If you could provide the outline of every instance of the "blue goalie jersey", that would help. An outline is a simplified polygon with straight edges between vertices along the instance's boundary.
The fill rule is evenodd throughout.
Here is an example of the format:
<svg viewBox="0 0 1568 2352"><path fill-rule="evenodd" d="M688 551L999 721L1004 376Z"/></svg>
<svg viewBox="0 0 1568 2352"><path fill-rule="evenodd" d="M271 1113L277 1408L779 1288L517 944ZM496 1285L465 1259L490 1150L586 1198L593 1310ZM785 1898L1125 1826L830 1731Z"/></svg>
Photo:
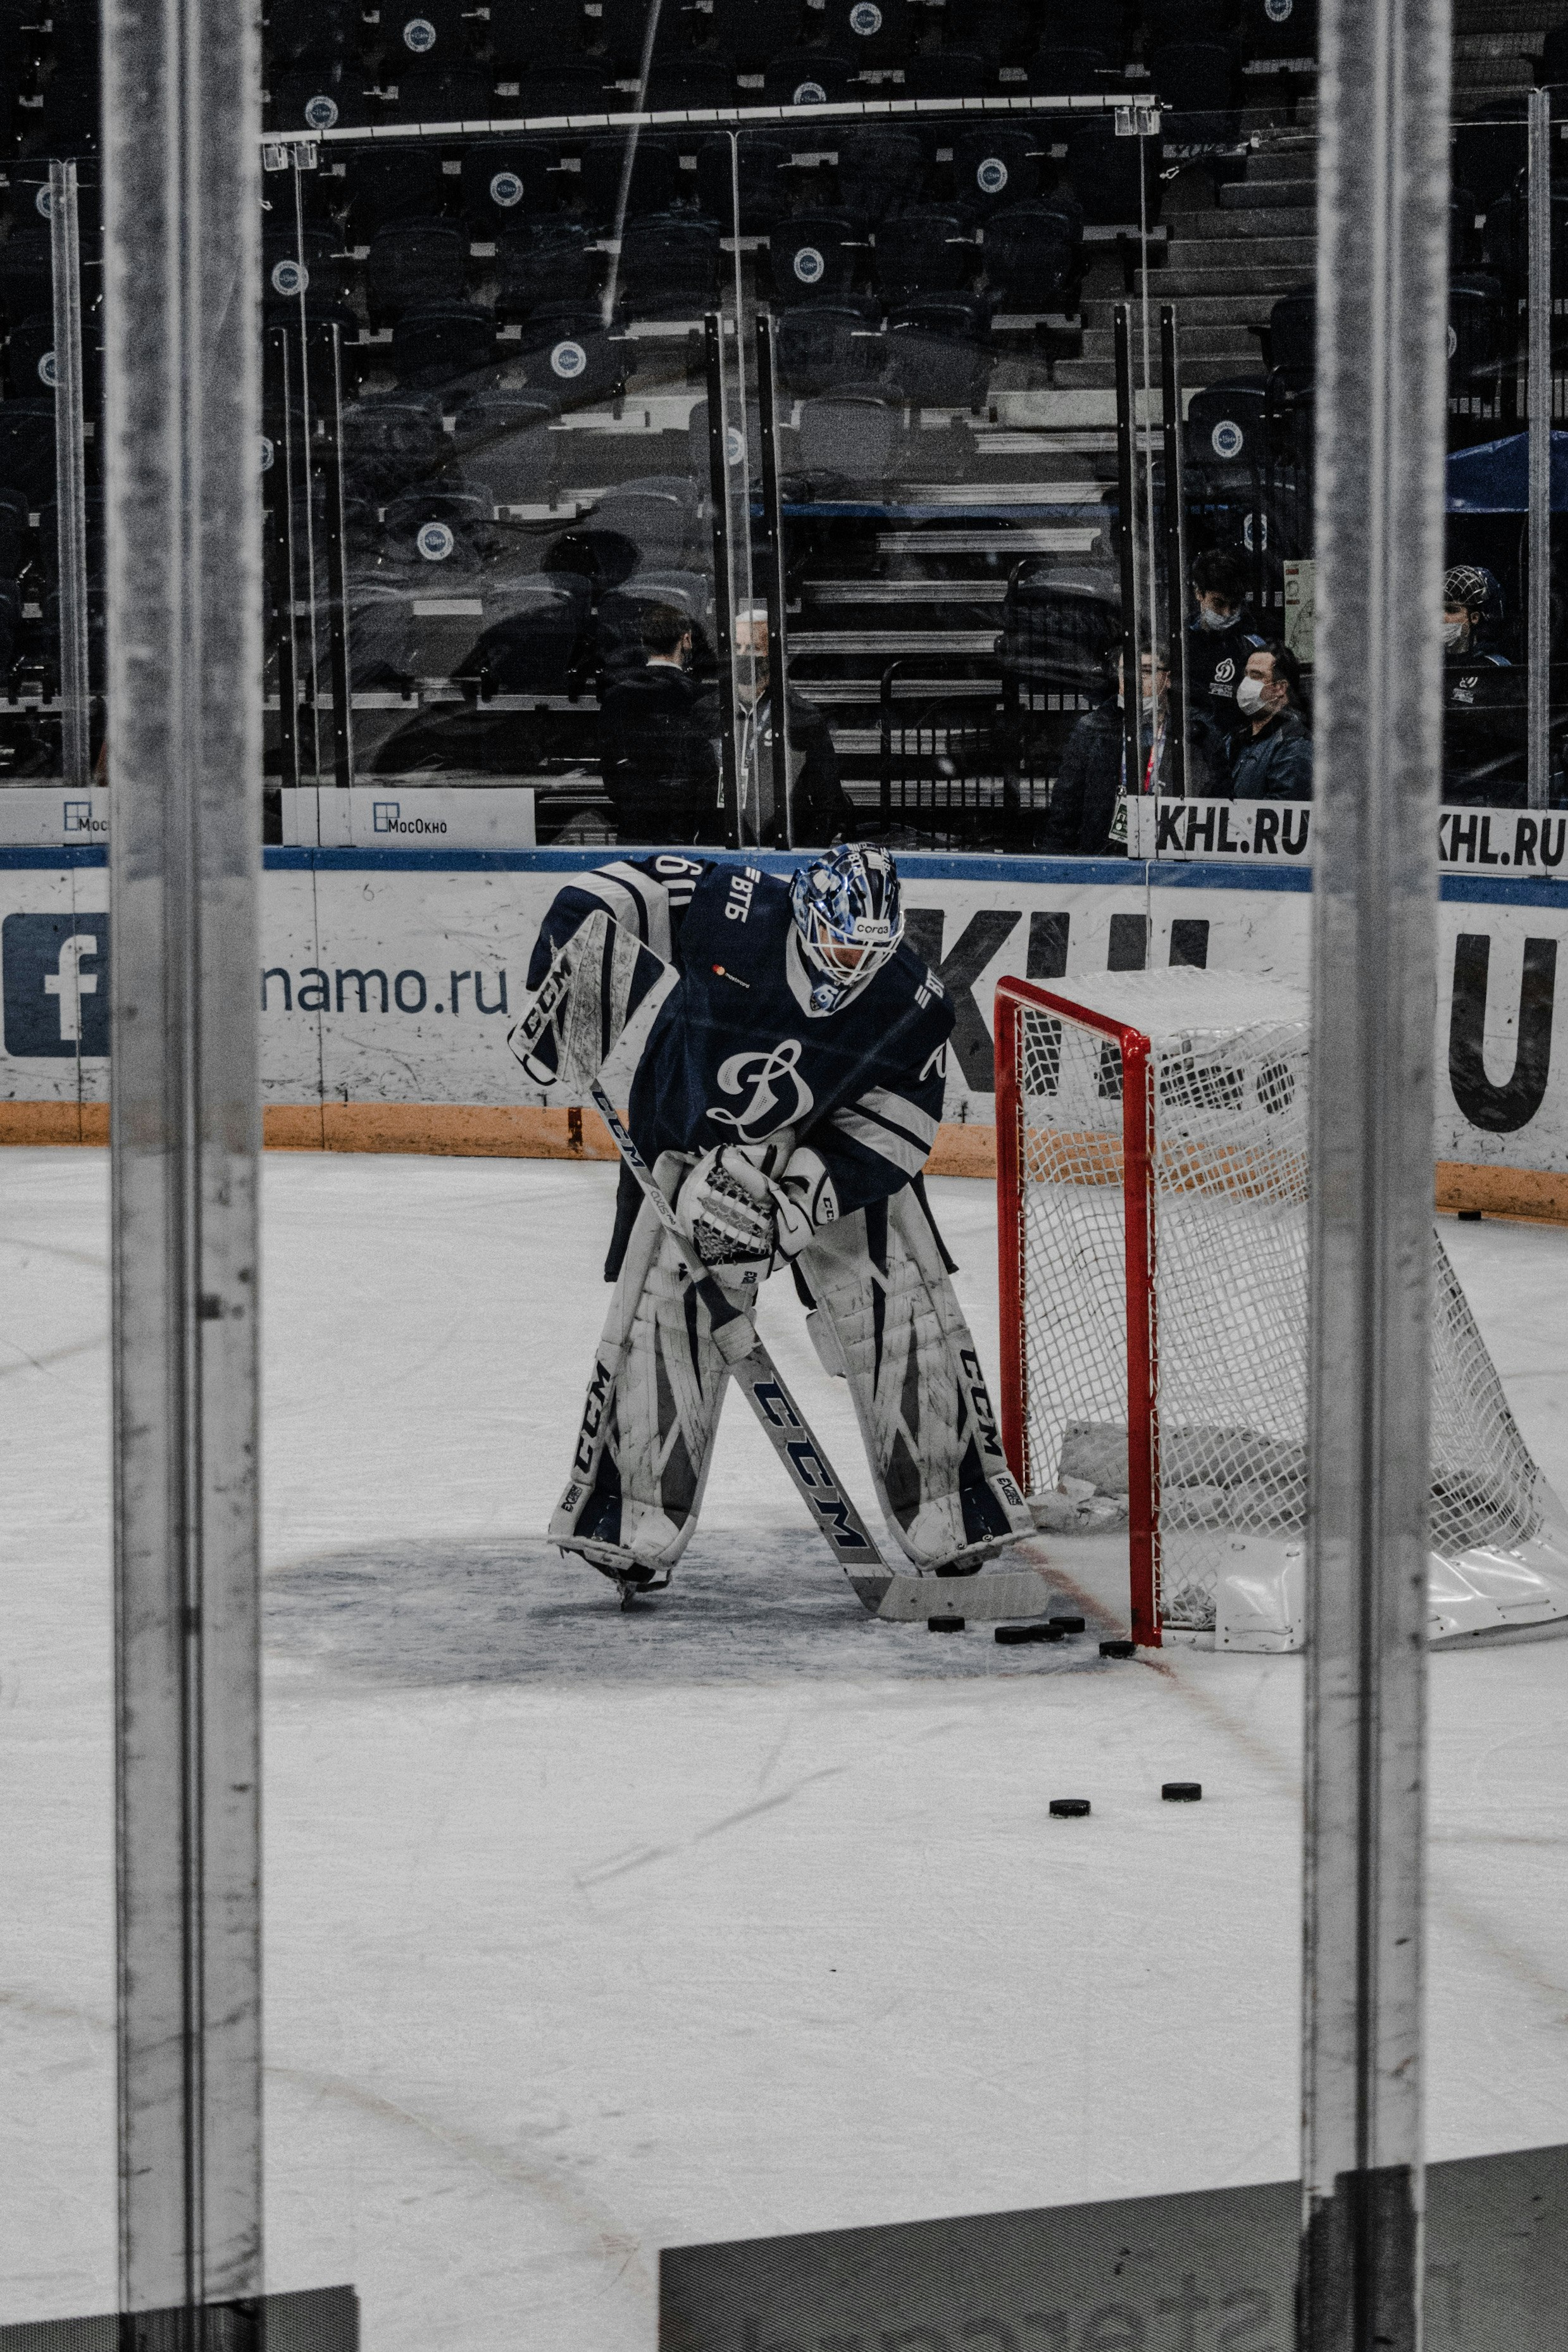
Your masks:
<svg viewBox="0 0 1568 2352"><path fill-rule="evenodd" d="M905 943L867 985L831 1013L813 1010L810 975L791 912L788 881L749 867L666 854L614 862L562 889L545 918L531 960L529 987L538 989L554 956L589 916L602 908L681 975L658 1013L632 1085L628 1121L637 1148L650 1165L666 1150L697 1154L723 1144L763 1144L788 1132L825 1161L843 1215L891 1195L920 1172L934 1142L942 1106L946 1044L954 1024L951 1002L921 957Z"/></svg>

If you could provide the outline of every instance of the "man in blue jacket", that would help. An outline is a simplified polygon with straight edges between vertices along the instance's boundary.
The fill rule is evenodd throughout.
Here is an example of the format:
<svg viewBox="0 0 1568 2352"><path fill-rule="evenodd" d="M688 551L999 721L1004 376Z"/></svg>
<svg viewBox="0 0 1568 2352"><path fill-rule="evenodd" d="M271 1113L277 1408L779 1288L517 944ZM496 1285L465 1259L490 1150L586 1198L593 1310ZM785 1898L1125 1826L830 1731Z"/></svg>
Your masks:
<svg viewBox="0 0 1568 2352"><path fill-rule="evenodd" d="M1247 730L1232 739L1230 792L1236 799L1310 799L1312 793L1313 753L1311 738L1301 712L1301 673L1296 658L1280 642L1269 641L1250 654L1237 689L1237 709Z"/></svg>

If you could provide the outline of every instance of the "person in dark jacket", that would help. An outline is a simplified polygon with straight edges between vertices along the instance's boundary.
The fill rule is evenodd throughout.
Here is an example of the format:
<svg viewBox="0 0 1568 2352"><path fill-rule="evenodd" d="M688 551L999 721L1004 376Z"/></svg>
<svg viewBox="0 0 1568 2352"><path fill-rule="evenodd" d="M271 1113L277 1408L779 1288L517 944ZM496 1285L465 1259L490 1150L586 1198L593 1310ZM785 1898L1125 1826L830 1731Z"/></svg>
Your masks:
<svg viewBox="0 0 1568 2352"><path fill-rule="evenodd" d="M1444 583L1443 801L1462 805L1523 806L1528 781L1527 673L1486 645L1486 607L1497 585L1480 566L1458 565L1449 568Z"/></svg>
<svg viewBox="0 0 1568 2352"><path fill-rule="evenodd" d="M1122 709L1122 663L1117 654L1115 694L1080 717L1065 746L1037 846L1047 856L1124 856L1127 833L1119 803L1126 788ZM1168 655L1163 651L1151 677L1152 657L1146 650L1142 656L1143 708L1146 712L1152 684L1157 716L1152 758L1146 719L1139 730L1143 751L1132 790L1171 790L1172 749L1165 728L1169 679ZM1188 713L1186 791L1189 798L1227 793L1224 740L1204 713L1194 709Z"/></svg>
<svg viewBox="0 0 1568 2352"><path fill-rule="evenodd" d="M1197 612L1187 631L1186 659L1189 704L1193 712L1205 716L1222 734L1232 736L1246 730L1246 722L1237 709L1237 689L1250 656L1266 643L1247 601L1252 566L1233 550L1204 550L1192 563L1191 580Z"/></svg>
<svg viewBox="0 0 1568 2352"><path fill-rule="evenodd" d="M763 607L742 608L735 623L736 751L742 798L742 841L747 845L785 847L786 831L773 793L773 725L774 703L769 656L768 620ZM841 783L837 754L824 710L793 688L785 689L791 779L789 838L795 846L823 847L857 839L857 816ZM720 730L718 698L710 696L701 707L704 722L716 740Z"/></svg>
<svg viewBox="0 0 1568 2352"><path fill-rule="evenodd" d="M702 719L689 668L692 640L689 616L673 606L652 605L641 616L645 667L605 689L601 706L602 765L605 789L615 811L618 838L623 843L685 845L722 842L723 825L718 758Z"/></svg>
<svg viewBox="0 0 1568 2352"><path fill-rule="evenodd" d="M1231 740L1230 793L1236 799L1310 799L1312 794L1313 751L1311 738L1301 712L1300 669L1296 658L1280 642L1270 641L1250 655L1237 689L1237 709L1250 731Z"/></svg>

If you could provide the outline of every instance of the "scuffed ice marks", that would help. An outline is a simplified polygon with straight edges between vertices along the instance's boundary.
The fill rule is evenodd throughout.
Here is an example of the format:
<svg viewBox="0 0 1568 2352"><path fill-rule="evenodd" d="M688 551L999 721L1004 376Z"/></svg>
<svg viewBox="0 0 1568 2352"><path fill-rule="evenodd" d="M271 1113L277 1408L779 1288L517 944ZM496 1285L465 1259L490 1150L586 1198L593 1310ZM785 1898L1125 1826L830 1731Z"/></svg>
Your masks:
<svg viewBox="0 0 1568 2352"><path fill-rule="evenodd" d="M1081 1642L1019 1650L997 1646L987 1624L954 1639L930 1636L924 1624L887 1624L867 1615L808 1530L748 1537L721 1533L695 1538L668 1591L623 1614L612 1585L578 1559L565 1559L541 1539L422 1538L344 1551L277 1569L265 1579L265 1637L269 1653L360 1678L410 1687L492 1683L637 1683L1016 1677L1099 1665L1095 1643Z"/></svg>

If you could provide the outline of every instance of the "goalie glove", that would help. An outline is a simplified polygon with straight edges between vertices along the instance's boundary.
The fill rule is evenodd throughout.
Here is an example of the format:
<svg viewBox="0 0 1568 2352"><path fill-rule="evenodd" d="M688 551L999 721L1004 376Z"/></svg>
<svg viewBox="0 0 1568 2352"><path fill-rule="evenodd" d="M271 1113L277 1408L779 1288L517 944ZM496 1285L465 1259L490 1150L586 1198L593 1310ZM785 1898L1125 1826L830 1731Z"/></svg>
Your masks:
<svg viewBox="0 0 1568 2352"><path fill-rule="evenodd" d="M680 1229L704 1264L731 1280L761 1280L771 1268L775 1248L778 1207L767 1177L739 1147L726 1145L705 1153L686 1171L673 1204Z"/></svg>
<svg viewBox="0 0 1568 2352"><path fill-rule="evenodd" d="M821 1228L837 1222L841 1212L831 1175L820 1156L808 1147L794 1150L771 1188L776 1207L776 1245L781 1261L794 1259L808 1245Z"/></svg>

